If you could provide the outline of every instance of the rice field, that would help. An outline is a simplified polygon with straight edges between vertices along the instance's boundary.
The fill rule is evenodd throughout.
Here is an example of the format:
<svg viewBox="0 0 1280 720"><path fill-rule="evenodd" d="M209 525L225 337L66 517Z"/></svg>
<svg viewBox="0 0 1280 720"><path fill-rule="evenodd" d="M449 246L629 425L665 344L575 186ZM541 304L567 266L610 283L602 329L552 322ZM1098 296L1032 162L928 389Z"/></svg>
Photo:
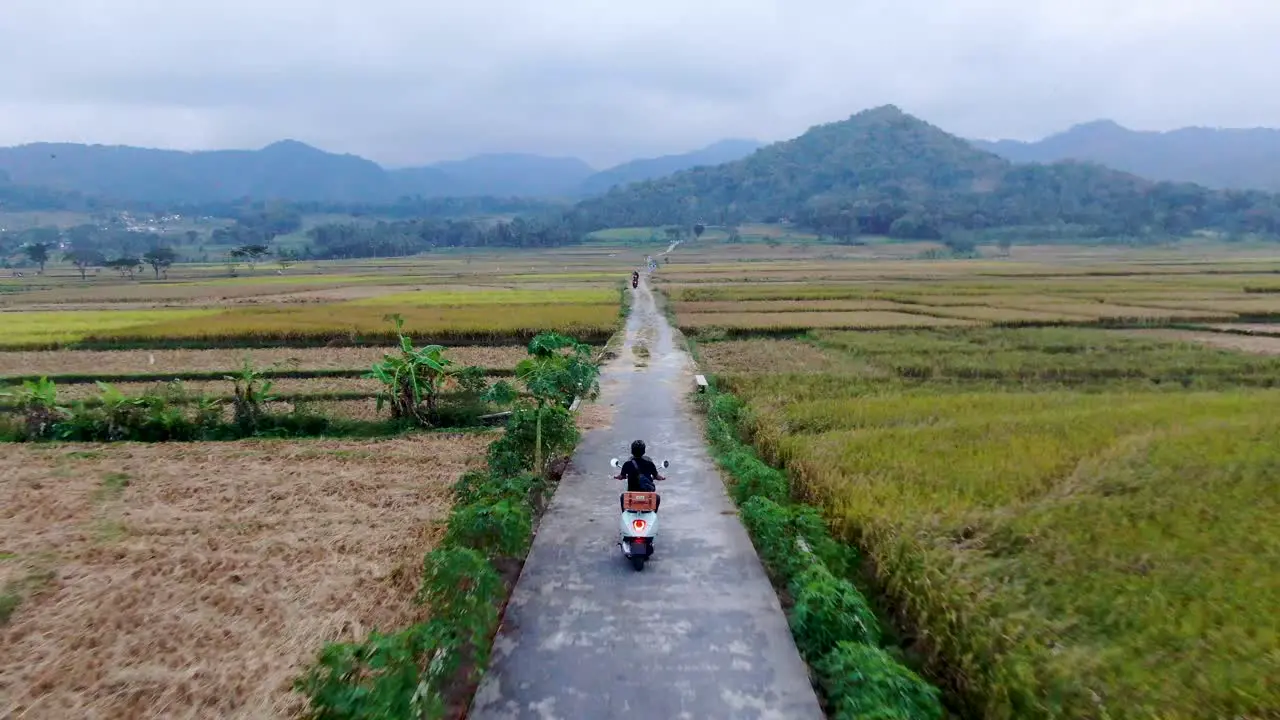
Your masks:
<svg viewBox="0 0 1280 720"><path fill-rule="evenodd" d="M1280 318L1280 301L1245 289L1250 276L1241 274L1100 276L1064 275L1022 278L961 277L922 272L913 281L906 272L859 278L838 283L825 278L811 283L769 280L769 274L695 285L665 275L658 281L681 328L692 330L716 326L727 329L773 333L788 329L843 327L853 329L887 328L960 324L1012 326L1099 325L1167 326L1177 324ZM932 319L907 322L892 316L860 317L849 313L909 313Z"/></svg>
<svg viewBox="0 0 1280 720"><path fill-rule="evenodd" d="M98 404L103 379L129 399L164 400L165 418L233 427L240 422L229 379L246 363L274 377L259 410L329 439L178 441L98 444L10 443L0 459L0 503L5 509L0 545L0 717L299 717L304 701L291 684L329 642L365 640L372 629L397 630L425 619L416 598L424 554L439 540L451 501L450 487L466 469L481 465L494 432L472 424L486 404L444 393L440 426L465 417L466 434L404 429L375 398L383 384L363 377L386 353L399 354L391 315L399 315L416 347L439 342L453 362L507 375L528 354L526 341L540 331L555 330L600 345L619 327L620 287L629 270L607 254L570 250L562 253L499 254L353 263L303 263L280 275L260 271L223 278L219 267L173 267L168 280L59 274L8 281L0 298L0 386L6 378L55 377L58 405ZM23 416L9 397L0 399L0 419L12 428ZM578 420L583 428L607 421L607 409L591 407ZM220 404L193 404L201 395Z"/></svg>
<svg viewBox="0 0 1280 720"><path fill-rule="evenodd" d="M884 300L753 300L731 301L685 301L673 303L672 307L677 316L692 314L719 313L767 313L853 311L885 310L889 311L910 310L910 306Z"/></svg>
<svg viewBox="0 0 1280 720"><path fill-rule="evenodd" d="M1084 717L1103 710L1111 717L1247 717L1274 707L1278 624L1271 600L1280 590L1280 576L1271 560L1280 547L1273 519L1280 500L1268 485L1277 463L1277 391L1113 392L902 391L835 399L828 384L820 384L813 399L759 412L751 436L768 455L786 466L807 497L825 508L845 536L863 547L888 591L934 653L939 674L963 681L964 703L982 717Z"/></svg>
<svg viewBox="0 0 1280 720"><path fill-rule="evenodd" d="M51 345L74 342L89 336L109 337L114 333L126 334L157 323L176 322L181 323L197 318L216 316L219 311L211 309L119 310L104 310L12 312L0 314L0 347L13 347Z"/></svg>
<svg viewBox="0 0 1280 720"><path fill-rule="evenodd" d="M732 312L704 313L689 313L678 317L680 330L691 331L695 334L704 329L745 330L765 332L806 330L813 328L843 328L876 329L922 327L962 326L974 323L964 320L888 311L812 312L789 312L738 313Z"/></svg>
<svg viewBox="0 0 1280 720"><path fill-rule="evenodd" d="M929 315L937 317L946 317L980 321L996 325L1041 324L1059 324L1086 323L1097 319L1097 316L1089 316L1039 310L1030 310L1013 307L992 307L980 305L949 305L941 307L931 307L926 311Z"/></svg>
<svg viewBox="0 0 1280 720"><path fill-rule="evenodd" d="M528 354L524 344L536 333L551 329L600 346L619 327L620 287L627 272L612 253L576 248L557 253L480 253L420 259L299 264L279 275L263 269L228 278L218 266L175 266L163 281L144 274L133 280L106 273L83 280L59 266L46 276L7 279L0 317L0 387L25 378L50 377L56 382L59 403L97 402L101 393L95 381L105 381L129 398L161 397L186 407L202 396L222 402L229 421L233 386L224 376L238 372L245 363L271 377L270 395L285 401L266 405L287 412L297 404L335 419L376 420L372 398L381 388L377 381L361 378L387 352L398 353L392 317L399 316L415 345L441 344L457 366L477 366L497 375L507 374ZM14 399L0 399L0 420L12 436ZM601 267L613 267L614 282L603 281Z"/></svg>
<svg viewBox="0 0 1280 720"><path fill-rule="evenodd" d="M618 298L617 288L606 287L602 288L593 288L558 290L546 289L493 289L480 292L457 290L438 291L428 288L419 291L390 294L352 301L348 306L404 306L408 307L522 305L550 306L555 305L616 305ZM550 278L530 277L545 283Z"/></svg>
<svg viewBox="0 0 1280 720"><path fill-rule="evenodd" d="M0 349L171 347L193 347L384 344L393 334L388 315L399 314L405 319L405 330L425 343L464 344L475 342L506 344L527 340L542 329L555 329L596 342L612 333L618 321L618 305L533 304L513 305L495 313L492 305L434 306L356 305L340 303L240 307L224 310L74 311L46 313L3 313Z"/></svg>
<svg viewBox="0 0 1280 720"><path fill-rule="evenodd" d="M1270 341L1280 263L1239 250L1129 250L1018 246L1010 258L957 261L915 260L926 244L730 244L678 247L652 278L717 386L739 395L750 407L743 428L770 459L784 461L802 496L819 505L838 532L874 561L866 569L957 706L971 718L1266 718L1276 707L1280 628L1270 607L1280 591L1275 491L1279 357L1244 341ZM450 483L490 438L421 433L393 439L10 445L0 459L0 498L16 520L0 526L0 591L18 601L8 624L0 624L0 716L37 717L140 717L160 706L177 716L292 717L300 708L287 683L323 643L411 623L422 554L438 537ZM407 259L299 264L280 276L264 270L229 278L219 265L174 269L168 281L62 275L1 281L0 376L77 376L58 390L66 401L96 393L93 377L141 375L112 384L129 392L149 393L167 375L231 372L247 357L259 370L318 374L274 379L272 410L304 406L327 417L379 420L372 382L355 377L390 349L390 314L400 314L417 345L438 341L458 363L507 370L524 357L528 336L552 328L601 345L619 325L619 286L644 257L667 247L626 232L605 243L539 253L459 253ZM226 395L227 380L190 379L186 390ZM593 408L578 424L608 423L607 408Z"/></svg>
<svg viewBox="0 0 1280 720"><path fill-rule="evenodd" d="M992 718L1267 718L1280 706L1280 613L1279 526L1274 522L1280 503L1272 478L1280 467L1280 358L1274 325L1249 320L1272 317L1280 307L1257 288L1274 269L1270 262L1246 263L1147 261L1119 253L1108 266L1081 256L1093 276L1074 266L1024 266L995 279L990 261L955 262L949 270L897 268L842 281L769 282L777 267L730 282L662 284L679 325L690 328L702 369L747 405L740 429L767 459L787 469L798 497L819 506L838 534L862 550L870 579L931 676L950 691L950 703L960 716ZM825 325L819 321L841 303L904 303L916 317L964 321L966 325L905 328ZM705 333L714 316L735 317L734 333Z"/></svg>

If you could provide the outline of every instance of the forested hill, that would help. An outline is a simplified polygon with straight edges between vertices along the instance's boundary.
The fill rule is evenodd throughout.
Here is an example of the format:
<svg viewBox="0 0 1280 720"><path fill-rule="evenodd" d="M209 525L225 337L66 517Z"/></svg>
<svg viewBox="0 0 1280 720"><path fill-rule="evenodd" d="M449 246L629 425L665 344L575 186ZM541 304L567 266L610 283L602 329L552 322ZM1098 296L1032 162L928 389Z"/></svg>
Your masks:
<svg viewBox="0 0 1280 720"><path fill-rule="evenodd" d="M572 213L574 225L588 227L702 223L729 224L786 218L839 238L864 233L910 238L938 238L951 231L1007 227L1070 227L1079 235L1183 234L1201 228L1280 233L1280 204L1275 196L1259 192L1215 191L1189 184L1158 183L1093 164L1073 162L1017 165L888 105L856 114L844 121L817 126L795 139L765 147L745 159L713 167L698 168L619 189L579 204Z"/></svg>
<svg viewBox="0 0 1280 720"><path fill-rule="evenodd" d="M1267 128L1229 129L1190 127L1164 132L1134 131L1107 119L1077 125L1036 142L1001 140L996 142L972 141L974 145L1017 162L1051 162L1070 159L1095 162L1152 179L1196 183L1215 188L1249 188L1280 192L1280 130Z"/></svg>

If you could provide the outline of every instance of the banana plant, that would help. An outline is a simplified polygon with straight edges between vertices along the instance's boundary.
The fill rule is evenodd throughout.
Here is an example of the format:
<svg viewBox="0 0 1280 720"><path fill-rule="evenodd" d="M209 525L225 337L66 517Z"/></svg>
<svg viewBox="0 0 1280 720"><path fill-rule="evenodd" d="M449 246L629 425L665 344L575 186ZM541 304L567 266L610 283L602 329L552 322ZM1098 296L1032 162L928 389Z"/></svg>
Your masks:
<svg viewBox="0 0 1280 720"><path fill-rule="evenodd" d="M379 412L388 404L395 419L411 419L420 425L428 426L436 420L440 393L449 380L455 363L444 356L445 346L432 344L415 350L411 338L403 334L403 318L397 314L386 318L393 321L400 341L400 354L384 354L383 360L374 364L370 372L365 377L379 380L383 385L377 396L377 408Z"/></svg>
<svg viewBox="0 0 1280 720"><path fill-rule="evenodd" d="M136 422L136 416L145 410L148 404L145 398L128 396L111 384L96 380L100 393L99 397L108 441L124 439L128 433L128 428Z"/></svg>
<svg viewBox="0 0 1280 720"><path fill-rule="evenodd" d="M16 400L17 410L24 416L25 436L30 439L45 437L52 433L56 424L67 417L68 410L58 404L56 383L43 377L37 380L26 380L18 390L0 390L0 397L11 397Z"/></svg>
<svg viewBox="0 0 1280 720"><path fill-rule="evenodd" d="M236 423L244 429L251 431L256 430L264 412L265 405L276 400L270 393L273 381L263 379L260 372L255 369L247 357L242 367L236 375L225 376L226 380L232 381L234 385L234 395L233 406Z"/></svg>

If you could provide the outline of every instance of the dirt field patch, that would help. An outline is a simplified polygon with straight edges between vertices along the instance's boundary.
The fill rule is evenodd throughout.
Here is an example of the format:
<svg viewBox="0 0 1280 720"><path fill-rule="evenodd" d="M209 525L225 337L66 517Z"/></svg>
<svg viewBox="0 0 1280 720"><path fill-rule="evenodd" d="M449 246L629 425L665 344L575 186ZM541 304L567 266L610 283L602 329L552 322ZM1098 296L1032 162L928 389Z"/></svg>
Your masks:
<svg viewBox="0 0 1280 720"><path fill-rule="evenodd" d="M708 328L771 331L822 328L868 329L959 326L976 325L974 321L886 311L852 311L848 312L821 312L715 313L690 313L677 317L681 328L694 330Z"/></svg>
<svg viewBox="0 0 1280 720"><path fill-rule="evenodd" d="M603 399L596 402L582 404L578 411L575 423L580 432L586 432L612 426L615 412L614 404Z"/></svg>
<svg viewBox="0 0 1280 720"><path fill-rule="evenodd" d="M271 380L270 394L279 397L291 397L299 395L320 395L360 393L373 397L383 386L377 379L324 377L320 378L280 378ZM233 395L233 382L225 380L192 380L181 382L181 386L190 396L229 397ZM58 388L58 400L65 402L99 397L101 392L95 383L62 384ZM163 395L168 388L165 382L117 382L110 385L128 396L151 395Z"/></svg>
<svg viewBox="0 0 1280 720"><path fill-rule="evenodd" d="M1209 329L1220 332L1241 333L1256 335L1265 335L1280 336L1280 324L1254 323L1223 323L1204 326Z"/></svg>
<svg viewBox="0 0 1280 720"><path fill-rule="evenodd" d="M902 310L904 306L899 303L876 300L737 300L674 302L674 310L679 315L694 313L754 313L777 312L820 311L898 310Z"/></svg>
<svg viewBox="0 0 1280 720"><path fill-rule="evenodd" d="M36 578L0 634L0 716L33 718L146 717L288 717L300 706L289 682L325 643L411 623L421 610L412 603L422 554L437 540L449 505L449 485L468 467L480 464L488 435L422 436L378 442L305 442L253 441L226 443L13 446L0 457L0 499L7 519L0 527L0 561L6 578Z"/></svg>
<svg viewBox="0 0 1280 720"><path fill-rule="evenodd" d="M1260 335L1253 336L1211 331L1153 330L1131 330L1127 334L1197 343L1223 349L1251 353L1270 355L1280 355L1280 337Z"/></svg>

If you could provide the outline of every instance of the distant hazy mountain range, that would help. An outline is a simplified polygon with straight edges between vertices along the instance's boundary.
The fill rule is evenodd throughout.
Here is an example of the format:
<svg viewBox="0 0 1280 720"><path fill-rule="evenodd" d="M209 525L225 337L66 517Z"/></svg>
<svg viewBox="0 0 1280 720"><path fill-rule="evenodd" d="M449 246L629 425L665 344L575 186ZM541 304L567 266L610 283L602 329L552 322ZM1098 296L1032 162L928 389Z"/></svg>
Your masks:
<svg viewBox="0 0 1280 720"><path fill-rule="evenodd" d="M1001 141L972 141L974 145L1016 162L1052 162L1062 160L1091 161L1151 179L1190 182L1216 188L1235 188L1280 191L1280 130L1267 128L1243 129L1220 129L1192 127L1165 132L1133 131L1108 119L1078 125L1037 142Z"/></svg>
<svg viewBox="0 0 1280 720"><path fill-rule="evenodd" d="M995 143L994 153L888 104L810 128L798 137L760 147L749 141L725 141L692 153L627 163L599 174L579 160L522 155L489 155L419 168L388 170L360 157L330 154L294 141L279 142L257 151L178 152L118 147L40 144L0 150L0 208L90 206L118 198L156 207L166 201L212 203L246 197L336 203L376 203L414 194L431 199L400 205L412 210L438 203L441 218L470 204L493 207L495 199L517 206L511 195L541 195L519 201L547 205L528 238L534 246L549 246L605 227L791 222L844 242L856 242L859 235L947 241L963 252L966 234L1006 229L1024 241L1032 235L1056 241L1090 237L1183 237L1199 229L1215 229L1237 236L1280 236L1280 193L1228 193L1201 185L1158 182L1196 169L1204 177L1231 167L1207 162L1234 149L1240 167L1259 167L1272 131L1184 131L1169 133L1132 133L1110 123L1094 123L1037 143ZM386 230L386 242L398 242L406 232L421 239L424 226L412 222ZM1233 144L1239 137L1259 138L1247 154ZM1213 176L1218 185L1245 183L1237 176ZM1205 159L1200 166L1177 157ZM1096 141L1067 143L1072 136ZM1019 160L1061 160L1045 163L1015 162Z"/></svg>
<svg viewBox="0 0 1280 720"><path fill-rule="evenodd" d="M637 160L598 173L578 158L560 158L523 154L489 154L422 167L388 170L359 156L329 153L297 141L285 140L258 150L229 150L190 152L118 146L44 142L0 149L0 170L13 183L126 201L163 202L215 202L247 197L307 201L362 202L390 201L400 197L526 196L575 198L610 190L613 185L650 179L688 168L740 159L761 146L750 140L726 140L689 153Z"/></svg>
<svg viewBox="0 0 1280 720"><path fill-rule="evenodd" d="M247 197L303 201L380 203L406 196L441 197L514 196L575 200L607 194L614 187L656 180L699 168L708 169L758 156L763 144L753 140L727 139L691 152L632 161L598 172L580 159L522 154L488 154L415 168L387 169L359 156L330 153L290 139L260 149L187 152L121 146L39 143L0 149L0 183L7 177L9 193L73 192L110 200L149 202L219 202ZM1017 163L1075 160L1094 163L1149 179L1192 182L1214 188L1244 188L1280 191L1280 130L1187 128L1168 132L1132 131L1106 119L1080 125L1036 142L970 140L967 144ZM829 169L831 182L860 170L848 164L862 155L848 157L843 169L828 156L806 159ZM915 163L905 156L894 162Z"/></svg>

